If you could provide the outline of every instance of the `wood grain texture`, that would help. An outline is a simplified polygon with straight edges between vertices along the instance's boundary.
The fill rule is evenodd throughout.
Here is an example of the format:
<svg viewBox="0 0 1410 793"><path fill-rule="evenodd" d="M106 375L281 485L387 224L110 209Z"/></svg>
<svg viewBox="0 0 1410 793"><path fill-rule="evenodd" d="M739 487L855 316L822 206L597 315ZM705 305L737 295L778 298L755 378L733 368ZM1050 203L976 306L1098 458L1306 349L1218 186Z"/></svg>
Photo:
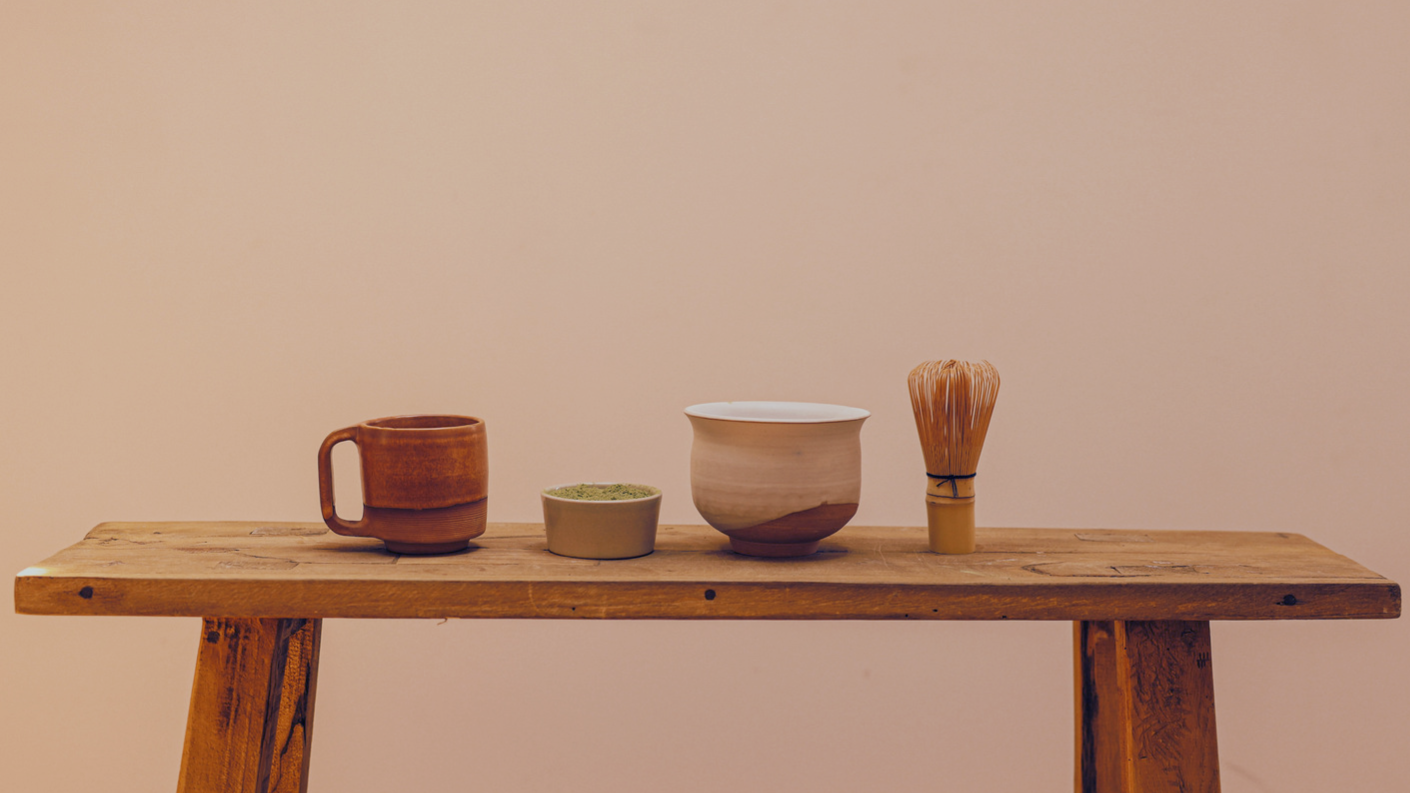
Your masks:
<svg viewBox="0 0 1410 793"><path fill-rule="evenodd" d="M1076 790L1080 793L1097 793L1101 791L1119 791L1123 789L1123 720L1124 713L1123 690L1118 686L1116 652L1117 648L1116 623L1109 621L1080 621L1074 623L1075 635L1076 715Z"/></svg>
<svg viewBox="0 0 1410 793"><path fill-rule="evenodd" d="M306 790L321 632L320 620L206 618L203 622L177 793L229 792L234 793L301 793Z"/></svg>
<svg viewBox="0 0 1410 793"><path fill-rule="evenodd" d="M1182 793L1217 793L1220 789L1209 623L1201 621L1113 621L1079 623L1076 630L1077 664L1077 759L1076 790L1080 793L1175 791Z"/></svg>
<svg viewBox="0 0 1410 793"><path fill-rule="evenodd" d="M320 524L223 522L219 523L108 523L95 528L85 540L18 574L15 592L17 612L40 614L224 616L234 617L503 618L1181 620L1391 618L1400 615L1400 586L1300 535L1282 533L979 529L976 553L956 557L930 553L924 528L849 527L823 542L817 554L797 559L760 559L731 553L724 535L704 526L662 526L654 554L636 559L604 561L565 558L548 553L541 524L494 524L463 553L430 557L396 556L374 539L337 537Z"/></svg>

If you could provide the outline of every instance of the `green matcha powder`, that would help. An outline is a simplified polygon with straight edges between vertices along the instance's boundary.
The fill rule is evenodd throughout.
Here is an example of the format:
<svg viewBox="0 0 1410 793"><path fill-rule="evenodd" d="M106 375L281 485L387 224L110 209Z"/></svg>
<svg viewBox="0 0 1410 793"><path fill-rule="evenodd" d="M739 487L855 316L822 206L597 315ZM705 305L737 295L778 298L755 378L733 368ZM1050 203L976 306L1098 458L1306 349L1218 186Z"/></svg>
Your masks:
<svg viewBox="0 0 1410 793"><path fill-rule="evenodd" d="M605 486L586 484L579 484L545 491L548 495L564 499L598 501L612 501L638 499L656 495L658 491L652 487L630 484L614 484Z"/></svg>

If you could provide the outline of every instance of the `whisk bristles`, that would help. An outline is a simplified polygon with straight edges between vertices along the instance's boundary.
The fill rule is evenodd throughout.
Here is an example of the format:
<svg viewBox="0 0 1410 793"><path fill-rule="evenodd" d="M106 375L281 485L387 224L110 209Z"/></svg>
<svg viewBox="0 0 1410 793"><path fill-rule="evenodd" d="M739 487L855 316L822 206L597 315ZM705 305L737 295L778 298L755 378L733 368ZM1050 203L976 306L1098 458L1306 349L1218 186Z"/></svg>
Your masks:
<svg viewBox="0 0 1410 793"><path fill-rule="evenodd" d="M935 477L965 477L975 474L989 425L1000 382L996 368L987 361L976 363L947 359L922 363L910 372L908 379L911 398L928 473Z"/></svg>

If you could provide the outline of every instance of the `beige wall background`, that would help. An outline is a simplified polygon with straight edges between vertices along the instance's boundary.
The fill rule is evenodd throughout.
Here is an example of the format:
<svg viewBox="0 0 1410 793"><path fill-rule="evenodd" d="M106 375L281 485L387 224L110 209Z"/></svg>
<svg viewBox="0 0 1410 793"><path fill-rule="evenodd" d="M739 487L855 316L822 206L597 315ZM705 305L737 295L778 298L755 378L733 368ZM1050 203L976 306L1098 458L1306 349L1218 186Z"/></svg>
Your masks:
<svg viewBox="0 0 1410 793"><path fill-rule="evenodd" d="M923 467L903 380L914 363L934 357L989 358L1005 377L982 467L981 525L1298 531L1405 583L1410 368L1410 6L1398 2L378 3L9 3L0 4L0 494L0 566L8 575L74 542L101 520L318 519L314 451L327 431L376 415L455 410L486 418L492 447L491 520L537 521L541 486L578 479L647 481L665 489L664 520L700 523L689 497L687 404L728 398L824 401L867 407L861 524L923 525ZM695 624L331 621L326 627L311 782L315 790L1065 790L1071 785L1071 634L1069 624ZM18 617L8 585L0 609L0 787L12 790L145 792L174 784L198 633L195 620ZM1404 621L1214 624L1224 790L1237 793L1410 789L1410 631ZM351 457L342 456L343 502L356 499Z"/></svg>

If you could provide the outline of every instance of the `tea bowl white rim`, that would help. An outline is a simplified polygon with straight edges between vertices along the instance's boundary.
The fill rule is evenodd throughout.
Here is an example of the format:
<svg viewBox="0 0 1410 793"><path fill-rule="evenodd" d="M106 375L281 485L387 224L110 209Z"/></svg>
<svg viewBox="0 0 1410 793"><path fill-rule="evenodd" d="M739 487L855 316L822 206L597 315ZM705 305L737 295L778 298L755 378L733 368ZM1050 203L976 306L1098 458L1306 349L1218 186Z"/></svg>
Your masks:
<svg viewBox="0 0 1410 793"><path fill-rule="evenodd" d="M872 414L864 409L839 405L822 403L770 401L731 401L696 404L684 409L686 416L727 421L762 423L811 424L834 423L856 421L868 418Z"/></svg>

